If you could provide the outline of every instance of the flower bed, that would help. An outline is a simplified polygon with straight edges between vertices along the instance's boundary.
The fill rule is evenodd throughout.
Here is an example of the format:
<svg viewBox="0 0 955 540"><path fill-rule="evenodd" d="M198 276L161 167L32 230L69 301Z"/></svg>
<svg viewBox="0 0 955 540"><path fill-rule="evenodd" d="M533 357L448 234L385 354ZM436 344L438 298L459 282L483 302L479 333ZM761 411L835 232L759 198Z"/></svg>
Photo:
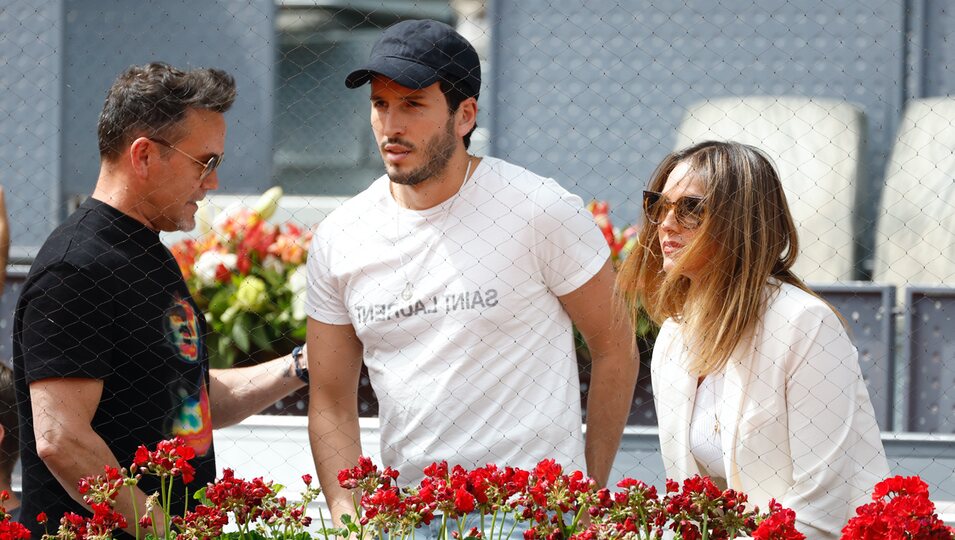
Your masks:
<svg viewBox="0 0 955 540"><path fill-rule="evenodd" d="M150 497L146 504L161 511L164 524L154 524L149 516L133 516L132 528L137 538L156 538L145 529L162 528L159 535L180 540L213 538L248 539L325 539L350 536L359 540L378 538L410 538L423 526L440 523L441 538L491 540L507 538L519 530L526 540L656 539L668 530L681 540L727 539L747 535L759 540L797 540L806 538L795 529L795 513L772 501L764 512L748 506L746 494L717 488L708 478L696 476L679 483L667 479L664 493L636 479L624 478L614 489L600 488L580 471L568 472L552 460L544 460L531 470L493 465L468 470L439 461L424 469L424 478L417 486L399 488L397 471L379 468L364 456L354 468L339 471L338 484L355 492L355 511L337 527L319 517L317 525L306 513L307 506L322 493L307 474L302 477L305 487L296 503L281 495L283 487L259 478L244 481L227 468L221 478L197 491L192 498L197 502L182 515L170 516L173 478L191 479L193 451L179 439L160 442L154 451L141 446L129 471L105 467L104 474L83 478L77 487L92 511L90 516L67 514L48 526L56 528L45 538L79 540L110 537L131 524L113 509L119 490L135 487L143 474L160 477L160 492ZM875 485L872 503L861 506L843 530L843 539L904 539L953 540L955 532L938 520L925 483L918 477L894 477ZM5 513L0 523L0 539L28 539L30 533ZM43 513L35 518L44 523L49 520ZM222 532L230 524L233 532Z"/></svg>

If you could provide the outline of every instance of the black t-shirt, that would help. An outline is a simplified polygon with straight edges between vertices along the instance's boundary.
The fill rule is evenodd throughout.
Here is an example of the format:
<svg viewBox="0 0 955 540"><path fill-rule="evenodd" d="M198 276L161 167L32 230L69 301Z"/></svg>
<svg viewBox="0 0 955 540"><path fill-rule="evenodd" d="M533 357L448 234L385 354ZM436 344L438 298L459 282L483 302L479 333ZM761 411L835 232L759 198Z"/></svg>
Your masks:
<svg viewBox="0 0 955 540"><path fill-rule="evenodd" d="M54 532L64 511L88 514L88 509L70 498L37 455L28 384L46 378L81 378L102 380L103 392L91 425L108 445L123 467L129 467L140 444L153 450L157 442L179 435L196 450L196 474L189 493L215 479L215 466L208 389L208 360L205 347L205 322L187 288L173 255L161 244L158 234L134 219L101 202L91 198L50 235L37 256L19 298L13 332L15 382L19 406L23 484L22 521L37 536L45 531L33 519L41 511L48 513L50 532ZM155 477L144 476L139 484L148 495L159 490ZM174 497L183 498L185 487L177 483L173 490ZM181 508L181 499L173 508Z"/></svg>

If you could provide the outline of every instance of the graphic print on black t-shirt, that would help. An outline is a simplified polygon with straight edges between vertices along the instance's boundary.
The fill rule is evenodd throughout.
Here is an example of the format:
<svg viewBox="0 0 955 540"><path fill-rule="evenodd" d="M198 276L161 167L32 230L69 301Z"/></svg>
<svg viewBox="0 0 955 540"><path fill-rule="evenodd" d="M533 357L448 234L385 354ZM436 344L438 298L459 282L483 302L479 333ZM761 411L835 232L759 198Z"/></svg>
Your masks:
<svg viewBox="0 0 955 540"><path fill-rule="evenodd" d="M179 404L168 419L167 432L170 437L180 436L195 451L197 456L205 456L212 445L212 423L208 393L205 381L205 374L201 372L195 381L183 379L170 389L170 401ZM200 352L204 346L195 309L187 299L174 297L174 302L167 311L164 320L167 338L178 354L178 359L187 364L198 364L201 357Z"/></svg>

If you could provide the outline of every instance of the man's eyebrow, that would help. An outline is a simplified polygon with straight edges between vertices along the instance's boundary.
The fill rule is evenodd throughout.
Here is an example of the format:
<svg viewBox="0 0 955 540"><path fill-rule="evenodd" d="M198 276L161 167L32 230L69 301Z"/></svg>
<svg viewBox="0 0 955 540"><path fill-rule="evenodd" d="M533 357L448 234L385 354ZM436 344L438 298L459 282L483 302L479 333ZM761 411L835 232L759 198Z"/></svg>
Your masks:
<svg viewBox="0 0 955 540"><path fill-rule="evenodd" d="M404 100L419 100L424 98L426 94L421 90L417 90L405 95L399 96L399 99ZM370 94L370 100L383 99L381 95L374 93Z"/></svg>

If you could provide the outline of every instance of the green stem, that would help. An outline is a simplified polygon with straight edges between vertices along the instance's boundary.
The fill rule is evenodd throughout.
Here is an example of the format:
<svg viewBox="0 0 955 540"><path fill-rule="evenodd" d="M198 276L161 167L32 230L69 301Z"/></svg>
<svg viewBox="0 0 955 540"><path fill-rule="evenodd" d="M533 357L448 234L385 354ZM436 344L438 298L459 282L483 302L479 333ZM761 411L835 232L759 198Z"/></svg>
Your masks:
<svg viewBox="0 0 955 540"><path fill-rule="evenodd" d="M581 507L575 515L573 519L569 530L567 536L570 536L577 532L577 528L584 511L587 509L587 505L581 505Z"/></svg>
<svg viewBox="0 0 955 540"><path fill-rule="evenodd" d="M138 504L136 498L136 488L132 485L128 486L130 492L133 508L133 513L135 524L135 536L136 540L139 540L140 536L140 531L138 511Z"/></svg>
<svg viewBox="0 0 955 540"><path fill-rule="evenodd" d="M328 540L328 533L326 525L324 521L324 517L323 513L319 507L319 513L320 523L322 528L322 532L324 539L324 540ZM303 511L304 513L304 509L303 507Z"/></svg>
<svg viewBox="0 0 955 540"><path fill-rule="evenodd" d="M518 521L515 516L513 525L512 525L510 530L505 538L511 538L518 525ZM502 532L505 525L505 522L502 518Z"/></svg>
<svg viewBox="0 0 955 540"><path fill-rule="evenodd" d="M160 476L160 483L161 504L164 514L164 528L165 538L171 538L171 503L172 479L165 476Z"/></svg>

